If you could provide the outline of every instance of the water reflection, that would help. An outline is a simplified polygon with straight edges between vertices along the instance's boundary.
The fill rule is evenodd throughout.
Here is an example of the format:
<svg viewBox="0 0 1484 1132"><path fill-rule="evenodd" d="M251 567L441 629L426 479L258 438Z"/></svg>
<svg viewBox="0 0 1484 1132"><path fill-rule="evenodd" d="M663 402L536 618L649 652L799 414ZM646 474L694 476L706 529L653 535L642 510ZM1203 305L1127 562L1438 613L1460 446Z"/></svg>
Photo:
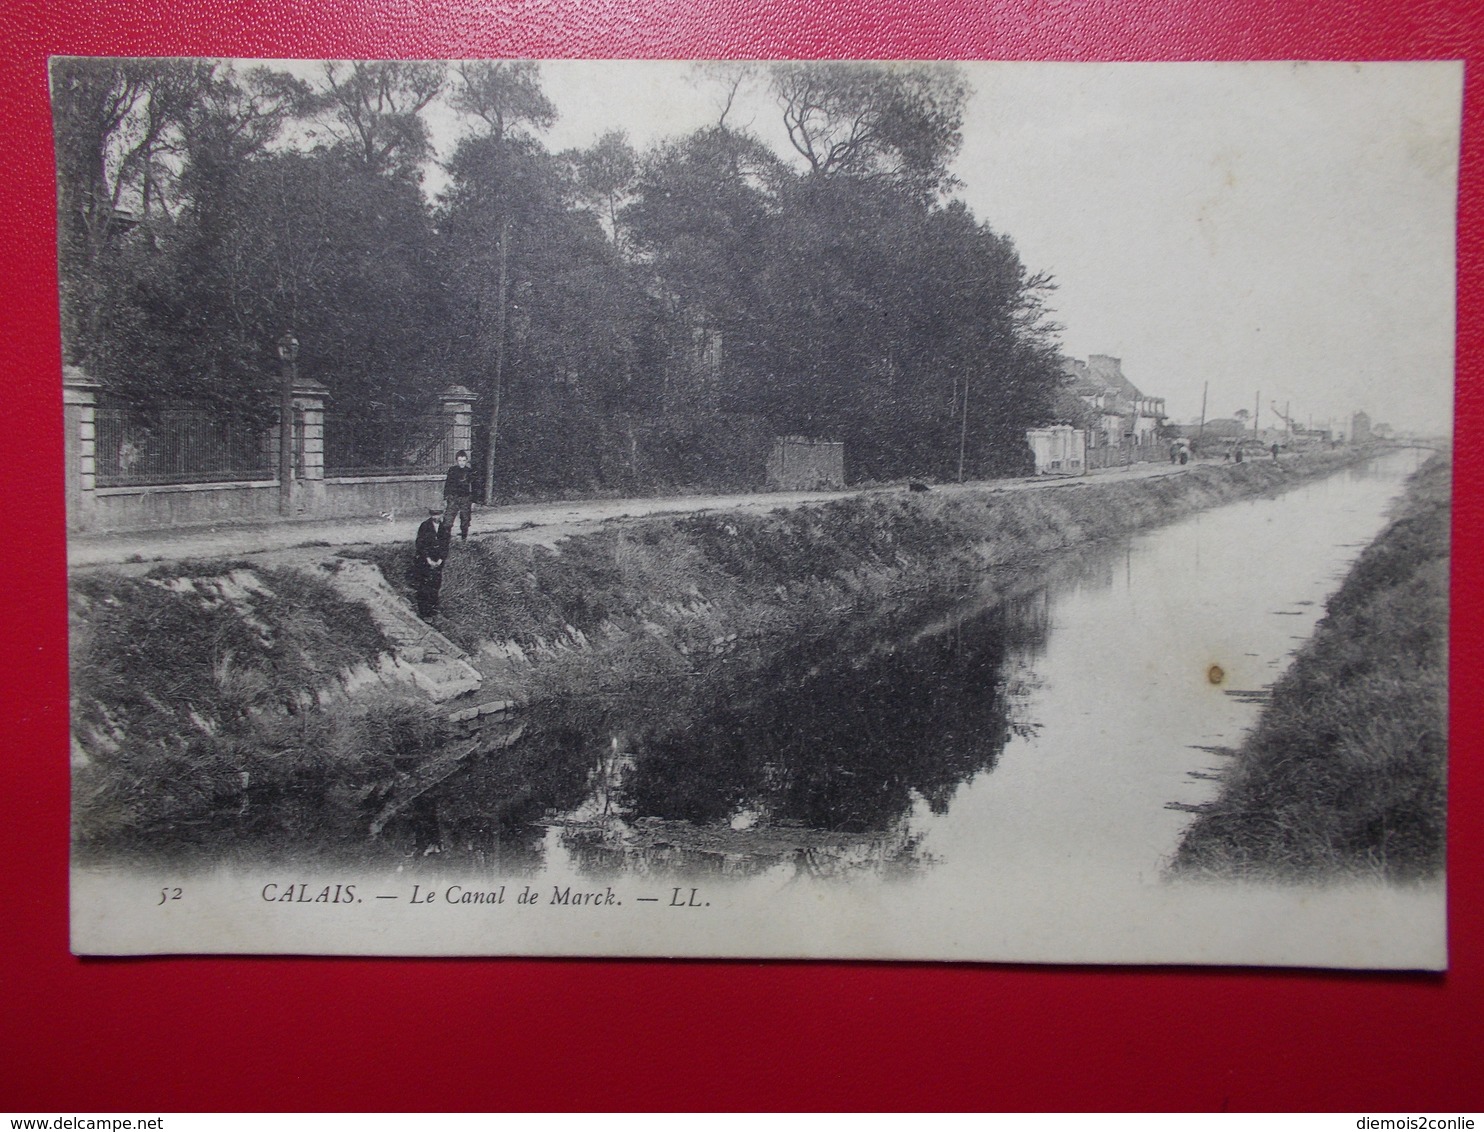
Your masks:
<svg viewBox="0 0 1484 1132"><path fill-rule="evenodd" d="M684 871L742 876L776 868L806 876L909 871L923 863L919 836L909 830L909 817L919 805L943 813L962 783L994 767L1007 741L1036 728L1027 711L1031 664L1048 639L1051 588L1109 584L1115 557L1105 548L1018 576L987 580L972 595L923 594L913 603L855 612L838 635L792 642L770 655L733 654L693 680L548 706L531 719L530 738L509 751L474 763L420 800L421 827L387 831L389 836L506 867L566 866L584 873Z"/></svg>

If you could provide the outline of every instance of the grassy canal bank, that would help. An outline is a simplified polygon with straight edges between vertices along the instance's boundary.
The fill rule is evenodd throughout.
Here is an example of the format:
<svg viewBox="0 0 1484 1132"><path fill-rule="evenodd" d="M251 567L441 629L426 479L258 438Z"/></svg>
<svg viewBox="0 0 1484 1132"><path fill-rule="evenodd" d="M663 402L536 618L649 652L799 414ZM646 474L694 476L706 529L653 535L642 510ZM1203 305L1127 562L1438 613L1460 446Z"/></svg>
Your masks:
<svg viewBox="0 0 1484 1132"><path fill-rule="evenodd" d="M1329 603L1317 630L1276 686L1260 721L1236 755L1218 799L1190 826L1172 864L1175 874L1270 878L1361 875L1397 880L1440 875L1444 864L1446 797L1448 584L1451 478L1449 459L1438 455L1414 476L1391 524L1368 546Z"/></svg>
<svg viewBox="0 0 1484 1132"><path fill-rule="evenodd" d="M783 641L851 622L880 603L917 595L964 592L1065 549L1161 524L1237 498L1282 491L1362 458L1354 451L1337 451L1285 461L1198 465L1183 475L1105 484L1092 477L1041 490L883 493L758 515L712 513L609 524L604 530L563 540L556 549L495 538L457 547L444 581L439 628L476 658L498 696L525 701L553 698L634 676L689 671L743 642ZM359 552L402 585L406 554L401 546Z"/></svg>
<svg viewBox="0 0 1484 1132"><path fill-rule="evenodd" d="M907 608L951 601L971 589L1010 588L1057 551L1149 527L1240 497L1278 492L1364 457L1341 450L1274 462L1197 466L1180 475L1125 482L1074 481L1044 489L880 493L758 516L716 513L617 522L548 547L495 537L456 546L446 573L440 629L467 652L484 679L476 698L530 704L767 666L780 651L812 637L869 647L879 620ZM389 547L307 555L303 568L265 567L250 560L163 564L144 574L96 569L74 575L71 592L74 831L78 848L140 850L165 843L239 836L249 841L269 823L279 842L365 839L369 819L422 767L468 736L447 718L461 703L434 705L415 683L397 679L399 656L368 609L332 584L349 557L372 562L405 594L406 547Z"/></svg>

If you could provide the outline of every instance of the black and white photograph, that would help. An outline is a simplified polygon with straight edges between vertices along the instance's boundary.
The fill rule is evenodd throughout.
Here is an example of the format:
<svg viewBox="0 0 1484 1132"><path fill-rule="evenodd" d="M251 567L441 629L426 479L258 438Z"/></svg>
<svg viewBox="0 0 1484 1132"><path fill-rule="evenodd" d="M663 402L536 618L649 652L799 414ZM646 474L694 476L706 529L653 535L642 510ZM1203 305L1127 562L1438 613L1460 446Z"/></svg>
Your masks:
<svg viewBox="0 0 1484 1132"><path fill-rule="evenodd" d="M1052 63L819 61L335 60L55 57L49 67L56 156L69 606L72 950L85 955L188 953L725 957L1444 969L1456 217L1463 66L1453 62Z"/></svg>

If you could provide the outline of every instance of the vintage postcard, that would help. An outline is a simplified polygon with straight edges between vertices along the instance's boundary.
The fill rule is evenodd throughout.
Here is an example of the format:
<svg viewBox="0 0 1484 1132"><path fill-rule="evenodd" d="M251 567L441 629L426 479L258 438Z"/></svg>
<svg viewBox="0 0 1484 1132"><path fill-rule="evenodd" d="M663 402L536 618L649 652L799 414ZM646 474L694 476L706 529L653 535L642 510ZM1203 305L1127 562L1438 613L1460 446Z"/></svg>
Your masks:
<svg viewBox="0 0 1484 1132"><path fill-rule="evenodd" d="M1460 63L1061 64L818 62L357 61L57 58L50 64L57 158L70 596L73 949L80 954L219 953L788 957L1445 968L1448 604Z"/></svg>

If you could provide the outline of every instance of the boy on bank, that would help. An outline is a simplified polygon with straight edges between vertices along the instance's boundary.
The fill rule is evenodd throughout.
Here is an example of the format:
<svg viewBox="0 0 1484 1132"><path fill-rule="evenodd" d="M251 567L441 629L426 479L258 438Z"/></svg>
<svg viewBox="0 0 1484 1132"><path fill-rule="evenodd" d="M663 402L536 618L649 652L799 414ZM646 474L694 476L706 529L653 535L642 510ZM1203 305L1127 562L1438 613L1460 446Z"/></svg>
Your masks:
<svg viewBox="0 0 1484 1132"><path fill-rule="evenodd" d="M460 521L460 539L466 541L471 520L472 498L472 470L469 466L468 452L460 449L456 455L456 464L448 469L443 491L445 506L442 518L442 528L451 536L453 516L457 514Z"/></svg>
<svg viewBox="0 0 1484 1132"><path fill-rule="evenodd" d="M449 529L446 521L440 526L438 521L439 511L434 507L418 529L415 541L411 573L411 579L415 590L419 616L426 620L437 614L443 569L447 556Z"/></svg>

